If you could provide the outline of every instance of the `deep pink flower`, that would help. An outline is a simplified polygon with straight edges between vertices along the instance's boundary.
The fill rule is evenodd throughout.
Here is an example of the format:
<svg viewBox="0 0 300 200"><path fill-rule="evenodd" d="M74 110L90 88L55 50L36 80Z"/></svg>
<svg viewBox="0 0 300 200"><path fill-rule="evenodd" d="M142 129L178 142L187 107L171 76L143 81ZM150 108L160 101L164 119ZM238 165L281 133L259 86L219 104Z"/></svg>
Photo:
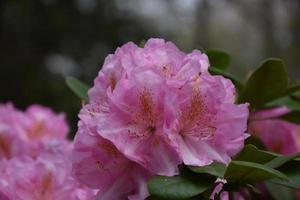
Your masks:
<svg viewBox="0 0 300 200"><path fill-rule="evenodd" d="M109 141L98 135L95 128L92 124L85 123L85 119L91 118L90 114L86 113L86 110L82 110L80 116L81 120L79 123L79 129L76 136L73 153L73 174L80 182L90 187L90 188L99 189L97 199L102 200L118 200L123 199L138 200L145 199L148 195L146 184L150 174L147 171L137 164L129 160L117 150L115 146Z"/></svg>
<svg viewBox="0 0 300 200"><path fill-rule="evenodd" d="M290 155L296 153L300 151L300 126L275 118L281 115L288 113L290 110L284 107L279 107L281 108L277 108L261 111L255 112L251 114L249 127L250 133L260 138L268 150L272 151L286 155Z"/></svg>

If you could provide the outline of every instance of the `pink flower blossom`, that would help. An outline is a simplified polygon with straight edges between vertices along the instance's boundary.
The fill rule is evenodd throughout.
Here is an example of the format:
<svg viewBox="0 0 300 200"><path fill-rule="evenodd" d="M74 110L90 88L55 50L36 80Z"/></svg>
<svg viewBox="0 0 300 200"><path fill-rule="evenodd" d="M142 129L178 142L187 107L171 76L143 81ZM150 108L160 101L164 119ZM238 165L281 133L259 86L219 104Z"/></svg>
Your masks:
<svg viewBox="0 0 300 200"><path fill-rule="evenodd" d="M94 87L89 90L89 98L94 101L101 99L101 101L105 100L108 88L113 91L121 78L127 78L131 74L133 69L139 68L139 70L150 69L162 77L167 79L169 84L182 84L186 81L192 79L200 73L207 73L209 64L207 56L196 50L189 54L182 52L171 42L166 42L162 39L149 39L146 43L144 48L140 48L132 42L129 42L116 50L115 54L111 54L107 56L101 70L100 70L98 75L94 82Z"/></svg>
<svg viewBox="0 0 300 200"><path fill-rule="evenodd" d="M178 92L178 106L176 109L178 116L166 131L171 141L171 145L176 149L186 165L204 166L216 161L227 164L231 159L229 158L241 150L244 144L243 142L247 135L245 134L248 115L248 111L247 104L238 105L234 105L235 95L234 85L229 81L220 76L212 76L208 74L202 74L197 80L184 85Z"/></svg>
<svg viewBox="0 0 300 200"><path fill-rule="evenodd" d="M55 143L57 144L49 144L47 148L36 158L34 159L30 157L23 156L22 158L13 158L10 160L5 160L0 163L0 169L1 173L0 182L0 197L3 196L7 199L16 200L20 199L25 200L54 200L52 199L61 200L90 200L95 192L82 186L70 176L71 168L68 151L66 151L65 144ZM71 145L67 148L70 149Z"/></svg>
<svg viewBox="0 0 300 200"><path fill-rule="evenodd" d="M79 123L79 129L76 136L73 153L73 175L82 183L92 188L99 190L97 197L100 200L116 200L123 199L138 200L145 199L148 195L146 184L150 174L147 171L137 164L129 160L122 154L121 154L111 142L103 138L96 133L96 129L91 124L85 123L85 119L92 117L84 110L82 110L80 116L81 120Z"/></svg>
<svg viewBox="0 0 300 200"><path fill-rule="evenodd" d="M103 137L109 140L124 154L130 159L138 163L153 173L163 175L171 176L177 173L177 166L181 161L174 150L164 138L165 133L163 129L166 123L170 123L174 115L172 105L168 103L174 96L172 92L170 93L162 78L153 72L149 70L134 73L130 78L120 80L120 84L115 88L114 92L108 94L109 101L108 112L102 113L98 118L97 124L99 134Z"/></svg>
<svg viewBox="0 0 300 200"><path fill-rule="evenodd" d="M255 112L251 114L249 127L250 133L260 138L268 150L286 155L290 155L296 153L300 151L300 126L275 118L281 115L288 113L290 110L284 107L279 107L281 108L277 108L261 111Z"/></svg>
<svg viewBox="0 0 300 200"><path fill-rule="evenodd" d="M9 159L16 156L30 155L33 157L38 155L40 150L51 140L67 141L68 126L66 122L63 114L57 114L48 108L41 106L37 105L33 105L28 108L24 113L16 109L10 104L0 104L0 161L2 157L3 158Z"/></svg>
<svg viewBox="0 0 300 200"><path fill-rule="evenodd" d="M103 66L94 82L94 86L89 91L89 103L83 106L80 115L79 129L75 141L75 149L73 153L74 174L82 182L94 188L100 188L100 194L107 194L107 190L118 191L136 189L130 185L136 179L129 178L132 170L129 170L124 174L127 188L117 189L115 179L122 170L128 169L127 164L141 169L135 169L137 177L148 177L140 174L155 174L171 176L178 173L178 165L182 163L189 165L203 166L215 161L226 163L230 162L230 157L234 155L243 147L244 143L248 114L247 104L238 105L234 104L235 98L235 89L232 82L220 76L213 76L209 74L208 69L209 64L207 56L196 49L190 55L180 51L173 43L158 39L150 39L142 49L130 42L117 49L115 53L107 57ZM106 159L110 155L102 144L103 142L116 152L115 161ZM119 169L115 168L112 162L118 163ZM97 166L100 162L100 169L97 173ZM108 172L104 170L108 168L113 169ZM147 178L141 178L142 182Z"/></svg>
<svg viewBox="0 0 300 200"><path fill-rule="evenodd" d="M27 151L26 144L22 141L21 136L22 129L20 128L20 124L24 123L25 118L23 113L15 109L12 104L8 103L9 104L0 104L0 161L3 159L9 159L13 157L28 153Z"/></svg>
<svg viewBox="0 0 300 200"><path fill-rule="evenodd" d="M25 112L26 117L27 119L24 126L26 137L26 139L33 140L42 140L57 139L62 140L66 139L69 129L67 123L66 123L64 114L61 113L59 114L54 113L51 109L43 106L37 105L31 105Z"/></svg>

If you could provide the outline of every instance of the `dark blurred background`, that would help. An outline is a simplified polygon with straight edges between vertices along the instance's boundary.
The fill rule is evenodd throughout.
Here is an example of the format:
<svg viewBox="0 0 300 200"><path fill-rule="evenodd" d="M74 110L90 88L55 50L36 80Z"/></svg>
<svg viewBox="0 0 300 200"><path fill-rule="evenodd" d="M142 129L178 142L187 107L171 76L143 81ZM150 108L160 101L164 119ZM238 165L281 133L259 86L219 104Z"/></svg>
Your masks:
<svg viewBox="0 0 300 200"><path fill-rule="evenodd" d="M66 112L69 121L72 126L71 136L76 129L77 114L80 108L80 102L66 86L64 80L65 76L74 76L91 85L99 70L106 55L113 52L117 47L128 41L140 42L151 37L161 37L174 42L183 50L188 52L196 48L203 50L210 48L216 48L226 51L232 55L232 64L230 71L238 76L243 80L265 57L279 57L285 60L290 76L294 80L300 77L300 0L242 0L238 1L228 0L119 0L72 0L68 1L58 0L5 0L0 2L0 102L12 101L19 108L25 109L30 104L37 103L52 107L56 111Z"/></svg>

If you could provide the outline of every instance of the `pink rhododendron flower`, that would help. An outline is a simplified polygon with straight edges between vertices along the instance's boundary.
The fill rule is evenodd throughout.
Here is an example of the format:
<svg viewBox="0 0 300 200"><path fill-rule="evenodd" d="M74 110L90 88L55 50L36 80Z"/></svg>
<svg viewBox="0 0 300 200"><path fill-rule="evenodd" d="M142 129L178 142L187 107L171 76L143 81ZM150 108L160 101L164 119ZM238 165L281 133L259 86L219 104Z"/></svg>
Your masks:
<svg viewBox="0 0 300 200"><path fill-rule="evenodd" d="M255 112L251 114L249 127L250 133L260 138L268 150L283 154L288 155L294 154L300 151L300 128L298 125L290 123L283 120L277 119L275 118L279 116L287 113L291 110L285 107L276 108L262 111Z"/></svg>
<svg viewBox="0 0 300 200"><path fill-rule="evenodd" d="M99 189L97 199L102 200L116 200L125 199L136 200L145 199L148 195L146 184L150 174L147 171L137 164L127 159L124 155L120 153L112 143L98 135L95 131L96 129L91 124L85 123L85 119L92 117L84 110L82 110L80 116L81 120L79 123L79 130L76 136L73 153L73 174L80 182L90 187L90 188Z"/></svg>
<svg viewBox="0 0 300 200"><path fill-rule="evenodd" d="M22 158L12 158L11 160L0 162L0 169L1 173L0 182L0 198L1 195L10 200L20 199L25 200L54 200L52 199L61 200L87 200L91 199L95 192L82 186L70 176L71 168L71 164L69 160L69 151L71 146L68 147L66 152L65 143L61 144L57 143L55 144L49 144L39 156L34 159L30 157L23 156Z"/></svg>
<svg viewBox="0 0 300 200"><path fill-rule="evenodd" d="M28 145L29 150L32 157L34 157L39 154L39 153L49 141L55 140L68 142L67 139L67 134L69 130L67 123L66 123L64 114L61 113L59 114L54 113L52 110L46 107L38 105L32 105L24 112L25 118L22 124L22 135L21 133L22 138Z"/></svg>
<svg viewBox="0 0 300 200"><path fill-rule="evenodd" d="M223 191L223 187L226 182L226 180L223 180L218 178L216 182L217 184L214 189L210 196L210 199L229 200L229 193L227 191ZM234 200L245 200L245 199L241 194L240 192L235 192L231 195L233 195ZM246 190L244 191L242 191L248 195L249 195Z"/></svg>
<svg viewBox="0 0 300 200"><path fill-rule="evenodd" d="M107 160L108 153L102 145L97 145L104 140L117 154L115 163L121 163L117 166L129 165L124 163L137 163L140 170L136 170L139 174L143 166L151 174L155 174L171 176L178 173L178 165L182 163L188 165L203 166L215 161L226 163L230 162L230 157L234 155L243 147L244 143L248 114L247 104L235 105L235 89L232 82L220 76L211 76L208 71L209 64L207 56L196 49L190 55L180 51L173 43L158 39L151 39L146 42L145 47L141 48L130 42L117 49L115 53L107 57L103 66L94 82L94 86L89 91L89 103L83 106L80 116L79 129L76 138L75 149L73 153L73 159L75 176L91 187L98 188L114 188L116 183L106 182L109 177L117 177L121 169L104 170L113 165L111 160ZM97 173L95 164L100 162L102 171ZM127 182L126 186L132 185Z"/></svg>
<svg viewBox="0 0 300 200"><path fill-rule="evenodd" d="M91 200L95 194L95 191L88 189L77 182L71 175L71 163L69 159L72 147L72 143L66 139L66 135L68 131L68 127L62 114L55 114L48 108L36 105L31 106L24 112L17 110L10 104L0 104L0 197L1 200L48 200L59 199L63 200L67 199L72 200Z"/></svg>
<svg viewBox="0 0 300 200"><path fill-rule="evenodd" d="M56 139L65 139L69 130L67 123L66 123L64 114L61 113L59 114L54 113L51 109L38 105L31 105L25 112L26 117L27 119L24 126L25 132L27 139L32 140L47 140L55 138Z"/></svg>
<svg viewBox="0 0 300 200"><path fill-rule="evenodd" d="M229 163L231 157L240 151L244 144L243 142L247 135L245 134L248 115L248 109L246 104L238 105L234 105L235 95L234 85L229 81L220 76L212 76L208 74L203 74L196 80L185 85L178 91L177 106L176 112L178 113L178 116L166 131L171 140L171 144L176 149L186 165L204 166L216 161L224 163Z"/></svg>
<svg viewBox="0 0 300 200"><path fill-rule="evenodd" d="M28 153L27 152L26 144L22 141L20 133L22 132L22 128L21 130L20 125L24 122L25 118L23 114L14 108L13 105L8 103L9 104L0 104L0 161L3 159L10 159L10 158L24 154Z"/></svg>
<svg viewBox="0 0 300 200"><path fill-rule="evenodd" d="M0 104L0 161L2 157L3 158L9 159L16 156L30 155L33 157L38 155L40 150L51 140L67 141L66 135L68 132L68 126L66 122L63 114L56 114L48 108L41 106L37 105L33 105L28 108L24 113L16 109L10 104Z"/></svg>

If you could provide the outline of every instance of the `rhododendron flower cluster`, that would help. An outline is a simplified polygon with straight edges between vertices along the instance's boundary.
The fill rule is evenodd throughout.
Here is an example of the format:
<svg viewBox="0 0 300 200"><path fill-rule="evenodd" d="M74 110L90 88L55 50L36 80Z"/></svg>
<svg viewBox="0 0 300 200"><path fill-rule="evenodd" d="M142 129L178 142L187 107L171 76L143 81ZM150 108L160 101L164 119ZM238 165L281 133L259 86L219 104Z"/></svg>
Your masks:
<svg viewBox="0 0 300 200"><path fill-rule="evenodd" d="M1 200L43 200L87 200L92 198L94 191L86 188L71 177L71 168L70 155L72 147L72 143L67 140L66 135L68 131L68 127L65 121L63 114L55 114L50 109L36 105L31 106L24 112L17 110L10 104L0 104L0 197Z"/></svg>
<svg viewBox="0 0 300 200"><path fill-rule="evenodd" d="M57 140L67 142L66 138L68 131L68 126L65 121L63 114L56 115L48 108L43 107L38 105L32 105L24 112L19 111L14 108L10 103L6 105L0 105L0 160L4 158L9 159L13 157L18 157L24 155L29 155L33 157L39 154L39 153L49 141L53 140Z"/></svg>
<svg viewBox="0 0 300 200"><path fill-rule="evenodd" d="M247 136L246 132L248 113L248 104L242 104L238 105L234 103L236 97L235 88L231 81L221 76L213 76L208 72L209 64L208 57L196 49L188 54L181 51L172 43L159 39L149 39L143 49L131 42L117 49L115 53L107 57L103 66L94 82L94 86L89 91L89 102L83 106L79 116L80 120L72 157L74 176L82 183L94 189L99 189L98 199L116 200L121 199L144 199L148 196L146 181L153 175L159 175L172 176L178 174L178 165L206 166L215 161L228 164L232 156L241 150L244 144L244 140Z"/></svg>
<svg viewBox="0 0 300 200"><path fill-rule="evenodd" d="M296 153L300 151L300 129L299 125L288 122L277 118L279 116L290 112L290 109L283 107L279 107L271 109L255 112L252 115L251 113L249 129L252 134L261 139L264 144L268 150L286 155L291 155Z"/></svg>

